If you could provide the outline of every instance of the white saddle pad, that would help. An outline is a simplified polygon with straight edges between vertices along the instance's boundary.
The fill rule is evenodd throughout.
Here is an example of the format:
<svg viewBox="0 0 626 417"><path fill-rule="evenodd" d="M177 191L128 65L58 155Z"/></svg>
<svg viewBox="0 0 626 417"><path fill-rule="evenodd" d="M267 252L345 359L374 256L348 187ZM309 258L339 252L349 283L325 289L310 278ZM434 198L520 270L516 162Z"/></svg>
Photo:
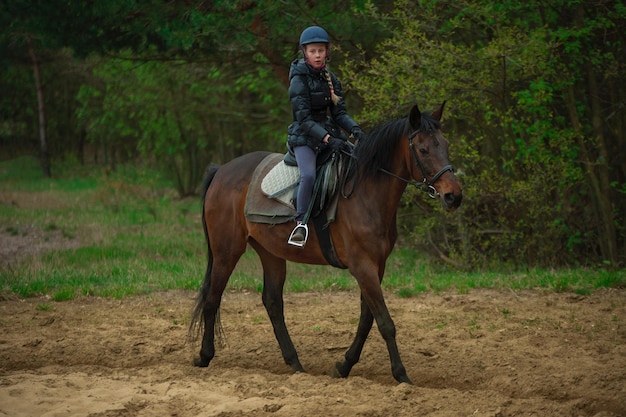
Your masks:
<svg viewBox="0 0 626 417"><path fill-rule="evenodd" d="M298 183L300 174L298 166L291 166L287 165L281 160L263 179L261 185L261 191L266 195L274 198L284 204L295 209L293 202L293 192Z"/></svg>

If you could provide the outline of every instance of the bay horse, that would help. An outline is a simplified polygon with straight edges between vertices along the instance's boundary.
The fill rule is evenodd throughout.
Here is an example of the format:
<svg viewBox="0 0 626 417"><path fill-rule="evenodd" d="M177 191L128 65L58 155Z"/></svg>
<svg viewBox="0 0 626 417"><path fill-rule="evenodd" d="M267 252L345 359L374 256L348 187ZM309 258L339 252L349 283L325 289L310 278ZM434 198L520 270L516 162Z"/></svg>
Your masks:
<svg viewBox="0 0 626 417"><path fill-rule="evenodd" d="M462 190L448 159L449 142L441 132L441 119L445 102L431 113L422 113L415 104L407 117L386 122L373 129L354 147L355 169L349 180L351 194L339 198L335 220L327 226L338 258L358 282L361 298L361 310L355 338L341 362L337 362L332 370L333 377L347 377L359 359L365 342L375 320L388 349L393 377L399 382L411 383L401 359L396 342L396 329L386 305L381 286L387 260L397 239L396 212L407 183L428 191L432 198L439 197L443 209L454 210L461 204ZM253 152L236 158L221 166L213 166L208 170L203 187L203 226L208 248L208 262L204 280L197 298L190 325L190 335L198 336L203 332L200 353L193 363L199 367L207 367L215 354L214 338L219 328L219 309L223 292L237 263L249 244L259 255L263 270L262 300L270 319L285 362L296 372L304 372L284 320L283 288L286 278L286 261L329 266L320 248L315 230L311 230L307 244L303 249L286 243L295 222L273 225L248 221L243 212L253 171L270 152Z"/></svg>

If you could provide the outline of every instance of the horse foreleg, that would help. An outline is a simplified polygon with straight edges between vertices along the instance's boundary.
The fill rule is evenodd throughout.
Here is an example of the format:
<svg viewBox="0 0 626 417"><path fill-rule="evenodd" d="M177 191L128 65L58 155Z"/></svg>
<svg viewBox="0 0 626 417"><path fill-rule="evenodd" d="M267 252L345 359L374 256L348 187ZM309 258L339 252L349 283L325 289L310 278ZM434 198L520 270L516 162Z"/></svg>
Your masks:
<svg viewBox="0 0 626 417"><path fill-rule="evenodd" d="M412 384L411 380L408 378L407 373L400 356L396 341L396 328L386 305L380 284L380 280L376 282L370 281L369 286L365 280L359 282L361 288L362 298L367 304L376 322L381 335L386 343L391 363L391 368L392 374L397 381Z"/></svg>
<svg viewBox="0 0 626 417"><path fill-rule="evenodd" d="M353 366L359 361L362 350L366 340L372 327L374 318L370 309L365 300L361 296L361 310L359 322L355 338L352 344L345 354L345 360L342 362L337 362L331 372L331 376L338 378L346 378L349 374Z"/></svg>
<svg viewBox="0 0 626 417"><path fill-rule="evenodd" d="M374 315L380 332L387 345L388 350L391 363L391 368L392 374L397 381L401 383L404 382L410 384L412 384L411 380L409 379L405 368L401 360L396 341L396 328L386 306L384 304Z"/></svg>

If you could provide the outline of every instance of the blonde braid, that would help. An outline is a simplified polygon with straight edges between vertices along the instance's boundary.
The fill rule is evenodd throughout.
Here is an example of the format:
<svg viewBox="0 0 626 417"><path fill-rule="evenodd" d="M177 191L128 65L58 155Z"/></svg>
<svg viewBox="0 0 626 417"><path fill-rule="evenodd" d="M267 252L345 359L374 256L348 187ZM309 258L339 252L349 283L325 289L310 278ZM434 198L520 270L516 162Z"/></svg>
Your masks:
<svg viewBox="0 0 626 417"><path fill-rule="evenodd" d="M333 86L329 71L325 68L324 67L324 72L330 89L331 97L332 100L335 105L337 105L341 99L341 97L335 94L334 90L334 86Z"/></svg>

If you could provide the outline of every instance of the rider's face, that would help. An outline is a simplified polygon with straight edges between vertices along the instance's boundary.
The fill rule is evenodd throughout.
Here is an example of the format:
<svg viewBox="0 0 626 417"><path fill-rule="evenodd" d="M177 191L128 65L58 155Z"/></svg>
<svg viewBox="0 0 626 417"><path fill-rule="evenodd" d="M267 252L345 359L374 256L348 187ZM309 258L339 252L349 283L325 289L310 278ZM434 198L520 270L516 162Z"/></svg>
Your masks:
<svg viewBox="0 0 626 417"><path fill-rule="evenodd" d="M328 51L327 50L327 45L324 43L313 43L305 45L304 52L306 60L313 68L317 69L321 69L325 65Z"/></svg>

